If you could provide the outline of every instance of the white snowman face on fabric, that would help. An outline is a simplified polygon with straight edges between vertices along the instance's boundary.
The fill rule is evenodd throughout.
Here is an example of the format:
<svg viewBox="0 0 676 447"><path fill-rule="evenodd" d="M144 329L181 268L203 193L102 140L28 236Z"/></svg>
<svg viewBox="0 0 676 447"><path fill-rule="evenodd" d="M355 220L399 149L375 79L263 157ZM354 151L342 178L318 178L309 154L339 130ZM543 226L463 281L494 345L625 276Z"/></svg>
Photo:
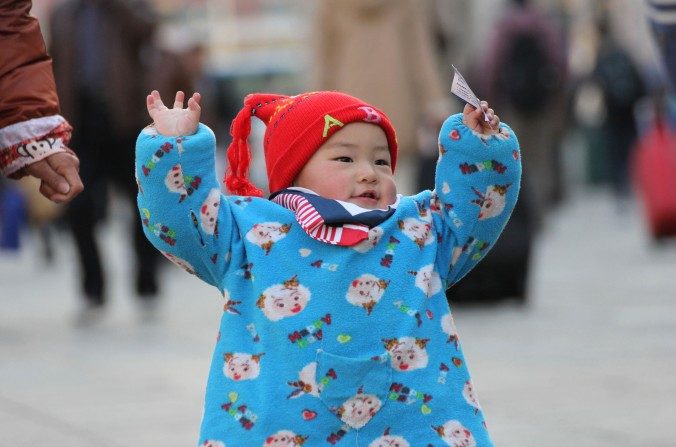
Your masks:
<svg viewBox="0 0 676 447"><path fill-rule="evenodd" d="M233 353L225 353L224 358L225 362L223 370L225 376L235 381L252 380L258 377L260 373L260 361L263 354Z"/></svg>
<svg viewBox="0 0 676 447"><path fill-rule="evenodd" d="M295 434L295 433L289 430L281 430L272 435L268 436L265 441L262 447L298 447L302 446L304 442L304 438Z"/></svg>
<svg viewBox="0 0 676 447"><path fill-rule="evenodd" d="M310 291L298 282L295 277L281 284L277 284L264 290L258 299L257 305L263 312L268 319L272 321L277 321L283 318L294 316L303 311L307 305L310 299Z"/></svg>
<svg viewBox="0 0 676 447"><path fill-rule="evenodd" d="M377 396L370 394L365 394L361 391L346 401L339 407L337 413L341 420L353 428L358 429L366 425L381 408L382 403Z"/></svg>
<svg viewBox="0 0 676 447"><path fill-rule="evenodd" d="M165 184L169 191L172 192L182 194L187 194L184 181L182 168L180 164L176 164L168 171L165 180Z"/></svg>
<svg viewBox="0 0 676 447"><path fill-rule="evenodd" d="M356 245L352 247L355 250L360 253L365 253L369 251L376 246L382 237L383 233L383 229L379 227L374 227L369 230L368 234L368 238Z"/></svg>
<svg viewBox="0 0 676 447"><path fill-rule="evenodd" d="M451 447L476 447L476 443L471 432L466 428L457 420L450 420L438 427L434 427L437 432L446 444Z"/></svg>
<svg viewBox="0 0 676 447"><path fill-rule="evenodd" d="M266 253L269 253L274 243L277 242L286 236L290 229L290 225L276 222L265 222L256 224L247 232L246 237L247 240L262 248Z"/></svg>
<svg viewBox="0 0 676 447"><path fill-rule="evenodd" d="M406 372L427 367L429 358L425 347L428 340L410 337L403 337L398 339L390 339L384 340L386 349L390 355L391 363L392 368L398 371Z"/></svg>
<svg viewBox="0 0 676 447"><path fill-rule="evenodd" d="M416 273L415 285L423 291L428 298L441 291L442 286L439 274L434 269L434 264L429 264L422 267Z"/></svg>
<svg viewBox="0 0 676 447"><path fill-rule="evenodd" d="M472 381L468 380L465 384L463 390L463 396L469 405L473 406L477 411L481 409Z"/></svg>
<svg viewBox="0 0 676 447"><path fill-rule="evenodd" d="M346 298L351 304L364 307L367 311L370 314L374 306L382 297L387 286L387 282L378 278L371 274L363 274L352 281L346 295Z"/></svg>
<svg viewBox="0 0 676 447"><path fill-rule="evenodd" d="M431 224L427 222L414 218L408 218L399 221L399 229L409 238L422 248L424 245L428 245L433 242L434 239L431 230Z"/></svg>
<svg viewBox="0 0 676 447"><path fill-rule="evenodd" d="M218 212L220 205L220 192L217 188L213 188L209 193L206 199L203 203L200 209L200 215L201 225L205 233L210 235L214 234L217 222Z"/></svg>
<svg viewBox="0 0 676 447"><path fill-rule="evenodd" d="M219 441L212 440L208 440L201 444L201 447L226 447L226 446L223 442Z"/></svg>

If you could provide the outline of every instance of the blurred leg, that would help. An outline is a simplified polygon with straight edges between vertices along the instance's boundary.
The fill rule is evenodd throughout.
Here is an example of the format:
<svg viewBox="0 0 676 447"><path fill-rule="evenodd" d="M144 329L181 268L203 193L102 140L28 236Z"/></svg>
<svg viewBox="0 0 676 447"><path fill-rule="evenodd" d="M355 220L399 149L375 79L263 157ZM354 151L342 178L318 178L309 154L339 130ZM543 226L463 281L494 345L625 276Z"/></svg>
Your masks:
<svg viewBox="0 0 676 447"><path fill-rule="evenodd" d="M136 269L135 286L138 297L142 299L153 299L158 295L157 269L159 254L144 235L141 221L136 202L137 187L134 175L134 151L136 135L129 135L116 140L118 149L114 154L115 160L110 162L113 167L111 172L116 184L129 202L132 213L130 233L136 260Z"/></svg>
<svg viewBox="0 0 676 447"><path fill-rule="evenodd" d="M76 245L81 273L81 285L85 300L92 305L104 305L104 277L98 245L95 236L95 228L97 220L95 203L102 188L105 195L105 185L98 183L85 183L85 190L71 202L67 215L69 225Z"/></svg>
<svg viewBox="0 0 676 447"><path fill-rule="evenodd" d="M105 217L107 202L107 179L103 161L101 156L109 129L105 108L94 99L83 93L79 99L78 104L81 119L74 126L77 130L73 135L71 145L80 159L80 175L86 189L69 204L67 218L76 246L81 272L81 285L85 300L92 305L102 305L105 300L105 281L100 253L95 233L96 224Z"/></svg>

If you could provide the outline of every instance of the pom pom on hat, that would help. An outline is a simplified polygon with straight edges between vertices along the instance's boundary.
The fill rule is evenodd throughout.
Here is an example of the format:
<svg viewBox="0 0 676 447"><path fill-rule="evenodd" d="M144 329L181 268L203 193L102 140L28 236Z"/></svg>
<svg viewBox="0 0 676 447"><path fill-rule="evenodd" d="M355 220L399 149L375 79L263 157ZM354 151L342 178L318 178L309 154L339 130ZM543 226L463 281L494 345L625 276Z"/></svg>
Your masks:
<svg viewBox="0 0 676 447"><path fill-rule="evenodd" d="M262 196L262 191L249 181L248 177L251 158L251 153L247 140L251 130L251 117L255 116L262 120L266 126L263 144L270 192L275 192L290 186L307 162L322 144L337 131L351 122L367 122L380 126L386 134L390 153L392 170L395 168L397 156L397 143L394 129L389 119L383 112L359 99L341 92L322 91L290 96L273 94L255 93L245 97L243 107L231 124L230 132L232 141L227 151L228 165L225 178L226 187L233 195Z"/></svg>

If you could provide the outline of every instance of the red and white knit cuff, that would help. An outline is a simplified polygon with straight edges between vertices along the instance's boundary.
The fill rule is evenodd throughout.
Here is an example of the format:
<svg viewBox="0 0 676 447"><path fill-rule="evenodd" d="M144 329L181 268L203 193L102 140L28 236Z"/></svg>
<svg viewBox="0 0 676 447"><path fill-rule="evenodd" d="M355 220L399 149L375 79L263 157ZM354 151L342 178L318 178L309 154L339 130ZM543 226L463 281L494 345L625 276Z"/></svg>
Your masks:
<svg viewBox="0 0 676 447"><path fill-rule="evenodd" d="M61 115L52 115L52 116L37 118L7 126L0 130L0 171L4 175L11 178L19 178L25 175L25 167L56 153L67 152L76 155L65 145L69 142L72 129L68 122Z"/></svg>

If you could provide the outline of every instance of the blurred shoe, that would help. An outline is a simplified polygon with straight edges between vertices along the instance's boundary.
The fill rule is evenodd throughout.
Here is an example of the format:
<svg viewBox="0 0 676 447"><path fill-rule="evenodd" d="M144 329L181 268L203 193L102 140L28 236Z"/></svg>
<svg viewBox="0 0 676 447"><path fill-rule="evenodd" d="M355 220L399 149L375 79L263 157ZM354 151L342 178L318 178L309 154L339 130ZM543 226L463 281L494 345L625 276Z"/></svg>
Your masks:
<svg viewBox="0 0 676 447"><path fill-rule="evenodd" d="M101 321L105 313L105 307L103 303L92 303L88 302L79 310L75 317L74 322L75 327L82 328L97 326Z"/></svg>
<svg viewBox="0 0 676 447"><path fill-rule="evenodd" d="M141 273L137 276L136 285L136 291L139 296L143 299L155 297L158 293L158 287L156 279L154 274L149 274Z"/></svg>

